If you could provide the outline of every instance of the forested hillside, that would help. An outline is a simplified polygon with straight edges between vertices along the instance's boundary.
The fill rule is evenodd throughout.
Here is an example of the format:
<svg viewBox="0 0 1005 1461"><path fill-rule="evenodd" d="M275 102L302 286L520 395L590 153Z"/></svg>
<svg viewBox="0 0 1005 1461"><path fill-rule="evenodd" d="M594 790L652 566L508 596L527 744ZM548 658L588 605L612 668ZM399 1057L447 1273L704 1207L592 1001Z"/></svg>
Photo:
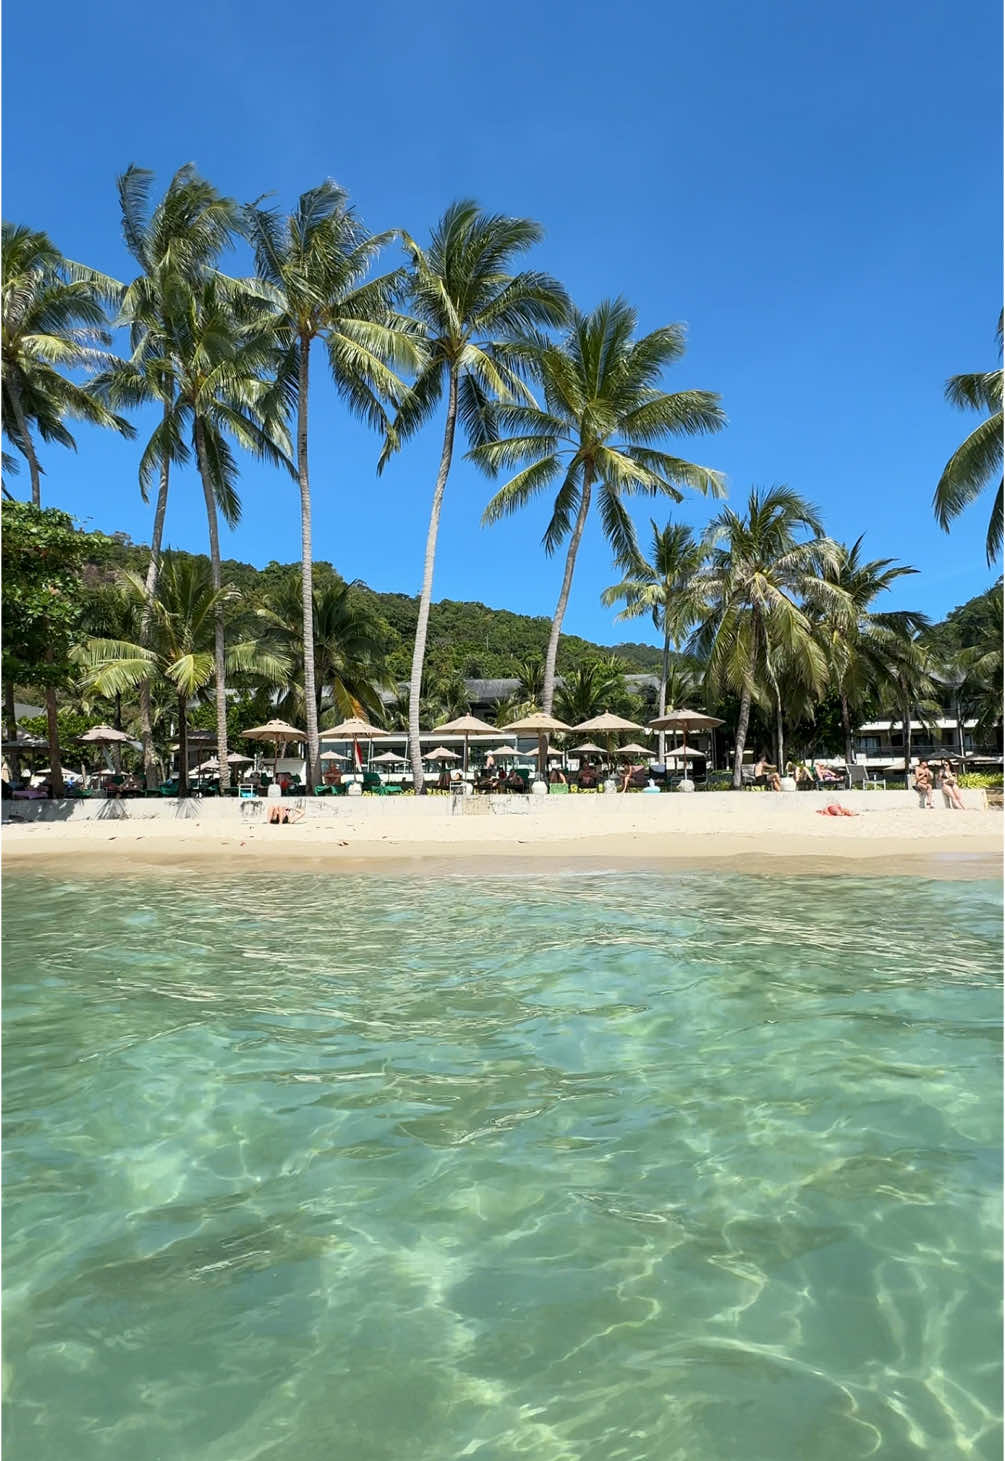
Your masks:
<svg viewBox="0 0 1005 1461"><path fill-rule="evenodd" d="M548 617L531 617L473 602L443 600L432 605L427 655L427 670L433 677L454 674L491 679L515 674L523 663L545 652L550 624ZM359 599L380 620L391 675L398 681L408 677L419 599L403 594L377 593L358 580L353 586ZM657 647L636 642L602 646L573 635L562 635L559 668L570 669L584 662L615 655L636 671L658 671L662 654ZM117 567L144 573L149 557L149 548L132 543L123 533L110 538L88 533L89 545L86 579L92 585L113 576ZM269 563L263 570L236 560L223 560L223 581L239 588L246 603L258 604L276 584L300 568L298 564ZM328 561L314 561L315 585L342 579L337 569ZM207 557L176 552L177 559L196 558L208 567Z"/></svg>

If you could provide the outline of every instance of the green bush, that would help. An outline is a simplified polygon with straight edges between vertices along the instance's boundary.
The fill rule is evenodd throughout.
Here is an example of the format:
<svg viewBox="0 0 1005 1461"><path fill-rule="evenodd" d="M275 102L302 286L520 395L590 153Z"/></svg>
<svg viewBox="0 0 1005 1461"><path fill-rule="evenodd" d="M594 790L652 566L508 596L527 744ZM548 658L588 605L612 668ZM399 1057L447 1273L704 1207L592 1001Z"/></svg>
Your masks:
<svg viewBox="0 0 1005 1461"><path fill-rule="evenodd" d="M972 789L1001 790L1003 786L1003 777L1001 773L988 773L966 772L959 775L958 780L960 788Z"/></svg>

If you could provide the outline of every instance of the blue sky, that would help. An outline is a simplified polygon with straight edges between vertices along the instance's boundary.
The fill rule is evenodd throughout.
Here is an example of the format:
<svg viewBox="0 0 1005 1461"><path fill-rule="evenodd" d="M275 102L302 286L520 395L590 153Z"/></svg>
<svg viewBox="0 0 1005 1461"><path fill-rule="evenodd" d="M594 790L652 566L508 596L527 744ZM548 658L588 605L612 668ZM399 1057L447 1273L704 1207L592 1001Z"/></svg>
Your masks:
<svg viewBox="0 0 1005 1461"><path fill-rule="evenodd" d="M4 217L47 230L65 254L126 278L131 266L120 240L114 178L131 161L156 170L161 181L186 160L240 201L271 191L282 207L327 175L349 189L372 230L402 225L421 239L450 199L474 195L486 208L538 218L548 233L533 261L560 277L583 309L619 292L638 308L641 328L686 321L690 348L666 384L720 391L730 427L681 450L727 473L734 501L755 485L786 482L821 507L830 533L849 542L864 531L871 556L893 556L922 570L887 596L886 607L919 607L938 617L992 581L982 553L989 493L946 538L933 522L929 500L945 460L974 422L943 403L946 376L995 366L994 328L1001 303L1000 12L993 0L962 6L930 0L735 3L512 3L503 10L466 3L265 6L258 0L177 0L164 27L152 11L112 0L91 11L53 0L40 24L31 6L5 8ZM440 428L434 424L376 480L377 439L348 419L318 369L311 403L316 556L379 589L417 592ZM487 530L479 525L490 484L460 459L448 484L433 595L550 615L562 568L539 547L548 504ZM96 527L148 541L150 515L136 488L137 445L81 428L78 453L47 449L44 499ZM224 553L257 564L300 557L296 484L249 460L243 480L244 521L223 539ZM597 523L584 541L565 628L608 643L626 635L598 599L613 572ZM193 471L175 477L166 533L173 546L202 550L206 531ZM714 509L691 498L673 511L700 528ZM665 508L642 500L634 510L640 525Z"/></svg>

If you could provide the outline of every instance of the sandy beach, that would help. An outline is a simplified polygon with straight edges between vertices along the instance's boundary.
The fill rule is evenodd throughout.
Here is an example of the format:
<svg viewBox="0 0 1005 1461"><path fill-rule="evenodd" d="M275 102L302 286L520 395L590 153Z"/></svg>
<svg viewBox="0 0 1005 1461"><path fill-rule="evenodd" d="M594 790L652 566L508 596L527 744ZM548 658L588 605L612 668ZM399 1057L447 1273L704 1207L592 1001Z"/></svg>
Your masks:
<svg viewBox="0 0 1005 1461"><path fill-rule="evenodd" d="M542 800L507 809L471 808L468 815L454 815L446 799L307 803L301 820L289 826L268 825L258 817L242 817L236 804L204 804L196 816L153 816L148 803L128 803L125 816L4 825L3 867L79 873L163 868L313 867L328 872L358 872L373 866L434 873L488 872L492 864L535 868L634 866L721 866L753 872L904 874L955 877L1002 875L1002 816L999 810L922 811L915 805L877 805L877 798L842 797L845 805L864 808L856 817L821 816L807 798L723 797Z"/></svg>

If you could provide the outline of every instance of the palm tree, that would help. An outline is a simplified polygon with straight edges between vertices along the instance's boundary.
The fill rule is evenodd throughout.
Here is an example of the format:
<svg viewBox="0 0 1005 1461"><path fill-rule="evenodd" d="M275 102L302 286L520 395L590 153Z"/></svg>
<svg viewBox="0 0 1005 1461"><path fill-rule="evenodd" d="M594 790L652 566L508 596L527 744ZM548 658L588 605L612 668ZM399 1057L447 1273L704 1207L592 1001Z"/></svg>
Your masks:
<svg viewBox="0 0 1005 1461"><path fill-rule="evenodd" d="M912 720L916 712L924 724L934 724L941 712L932 656L921 631L915 632L907 630L896 645L896 655L890 657L880 693L881 704L900 720L903 727L905 754L905 775L911 766L913 730Z"/></svg>
<svg viewBox="0 0 1005 1461"><path fill-rule="evenodd" d="M236 204L222 196L188 164L174 174L161 200L151 209L149 200L154 173L131 165L117 180L123 239L140 272L124 291L118 322L129 327L133 364L146 380L147 399L161 405L161 416L140 457L139 482L144 502L156 477L157 490L139 642L145 643L156 596L171 466L188 461L189 450L179 426L177 403L177 369L174 347L174 318L185 308L189 292L213 271L216 261L233 237L237 221ZM140 727L146 783L152 787L156 778L149 683L140 685Z"/></svg>
<svg viewBox="0 0 1005 1461"><path fill-rule="evenodd" d="M1003 537L1003 485L1000 476L1003 458L1003 373L1000 367L997 371L958 375L950 378L945 387L946 399L959 408L985 412L986 417L955 451L946 464L934 495L933 506L939 525L948 533L951 522L999 476L986 537L986 555L989 564L1001 552ZM999 357L1002 349L1003 317L1000 313L997 331Z"/></svg>
<svg viewBox="0 0 1005 1461"><path fill-rule="evenodd" d="M814 636L812 622L799 601L809 596L835 618L851 610L846 592L823 575L836 571L838 546L825 537L817 511L784 485L764 491L751 490L745 516L726 508L711 522L704 538L710 563L702 575L702 588L712 608L693 636L692 644L706 659L706 683L711 691L727 688L740 696L734 756L733 787L742 785L741 769L752 700L769 700L775 711L777 765L784 768L783 706L778 677L782 664L801 681L814 688L823 684L826 674L825 654Z"/></svg>
<svg viewBox="0 0 1005 1461"><path fill-rule="evenodd" d="M76 450L76 441L65 423L69 419L115 429L128 438L134 434L133 426L104 406L91 382L83 384L67 379L66 371L93 370L108 363L105 305L116 302L122 287L107 276L65 259L44 233L4 222L2 226L3 269L2 290L2 432L27 461L33 506L41 507L41 470L33 434ZM55 687L45 688L52 785L57 796L63 789L58 726L58 708Z"/></svg>
<svg viewBox="0 0 1005 1461"><path fill-rule="evenodd" d="M726 422L716 395L701 390L666 394L658 386L664 370L684 354L684 330L672 324L636 340L637 313L621 300L605 301L589 316L574 310L568 333L561 345L542 341L528 355L529 367L544 391L545 410L522 402L493 407L492 423L515 434L506 439L479 443L470 455L491 474L526 461L530 462L491 499L483 518L490 523L522 506L536 493L561 478L543 545L550 555L568 538L565 569L546 654L542 709L552 711L558 645L579 546L595 490L598 497L603 527L619 562L629 563L638 555L634 529L622 498L634 493L663 494L681 501L680 485L722 496L724 482L717 472L671 456L649 445L677 434L701 434L718 430Z"/></svg>
<svg viewBox="0 0 1005 1461"><path fill-rule="evenodd" d="M619 565L627 571L623 580L603 591L602 602L608 606L623 600L625 607L617 617L622 622L650 614L655 628L663 635L663 650L657 714L662 717L666 712L671 646L678 653L691 630L701 617L705 605L698 579L706 552L687 526L670 522L662 529L651 519L652 536L650 558L637 554L635 559ZM665 760L665 733L659 732L659 761Z"/></svg>
<svg viewBox="0 0 1005 1461"><path fill-rule="evenodd" d="M371 617L356 601L349 583L338 581L313 588L312 640L314 723L319 726L325 709L332 709L338 721L357 714L370 719L382 716L383 707L380 692L384 683L383 646ZM276 713L283 718L299 720L306 710L307 683L301 602L302 580L292 574L276 585L258 615L291 667L285 695L277 702Z"/></svg>
<svg viewBox="0 0 1005 1461"><path fill-rule="evenodd" d="M96 637L90 639L74 655L82 670L85 690L112 698L155 678L170 685L174 693L178 717L180 771L178 792L184 797L188 791L187 714L189 705L216 675L215 624L219 600L238 600L238 591L230 586L216 587L197 558L176 559L168 552L162 558L158 595L154 603L149 646L128 641ZM288 674L289 663L273 649L251 639L230 647L226 668L279 678ZM146 580L128 572L123 575L123 585L140 612L146 601ZM226 753L218 748L221 782Z"/></svg>
<svg viewBox="0 0 1005 1461"><path fill-rule="evenodd" d="M309 785L320 781L317 709L320 703L314 684L311 498L308 456L308 412L311 346L317 338L323 339L335 388L352 412L386 435L389 426L383 402L400 406L405 389L394 368L418 369L425 358L414 326L395 314L393 304L402 282L401 270L368 280L369 269L380 250L395 236L390 232L370 237L349 203L347 194L331 179L301 195L296 211L284 220L254 204L245 209L246 226L254 247L259 276L274 289L279 308L274 323L279 350L278 375L290 398L296 402L296 450L301 509L301 612Z"/></svg>
<svg viewBox="0 0 1005 1461"><path fill-rule="evenodd" d="M2 303L2 396L3 433L28 462L33 506L41 507L41 469L34 444L33 428L45 442L53 441L76 450L76 443L65 423L68 418L115 429L128 438L135 433L131 425L105 407L90 383L80 384L68 379L65 372L103 367L111 357L103 347L109 344L105 305L117 301L122 287L106 276L65 259L44 233L5 222L2 226L3 262Z"/></svg>
<svg viewBox="0 0 1005 1461"><path fill-rule="evenodd" d="M282 384L269 376L276 362L271 306L253 288L209 272L202 280L181 293L171 319L171 343L174 396L171 431L179 437L188 428L203 487L209 535L212 583L214 592L217 734L221 787L228 786L225 613L218 528L218 510L231 527L240 520L241 505L237 490L238 466L227 437L232 437L242 448L292 472L289 437L282 418L285 412ZM116 366L99 378L101 388L113 404L137 404L149 399L151 389L145 372L135 360Z"/></svg>
<svg viewBox="0 0 1005 1461"><path fill-rule="evenodd" d="M912 611L874 612L871 605L899 578L918 572L915 568L887 559L863 561L862 536L850 547L837 544L837 557L824 572L825 579L842 590L846 601L824 606L816 630L827 660L831 681L840 699L846 761L852 762L854 755L851 709L860 709L872 693L894 675L905 651L905 640L927 625L926 616ZM813 614L811 586L806 607Z"/></svg>
<svg viewBox="0 0 1005 1461"><path fill-rule="evenodd" d="M472 200L453 203L437 225L426 250L405 234L404 242L411 260L408 294L411 308L425 334L428 356L393 423L377 470L381 470L391 454L431 416L446 389L447 404L439 466L431 506L409 688L410 754L416 793L424 791L420 735L420 699L438 530L443 496L452 460L458 416L472 445L481 445L492 437L486 409L493 398L510 401L531 399L521 381L522 353L514 341L531 329L562 322L567 312L567 296L556 280L538 271L508 272L512 260L540 241L543 230L531 220L484 214Z"/></svg>
<svg viewBox="0 0 1005 1461"><path fill-rule="evenodd" d="M563 675L561 684L556 693L555 701L557 717L572 726L608 710L618 713L635 708L625 686L624 668L621 664L595 660L578 665Z"/></svg>

